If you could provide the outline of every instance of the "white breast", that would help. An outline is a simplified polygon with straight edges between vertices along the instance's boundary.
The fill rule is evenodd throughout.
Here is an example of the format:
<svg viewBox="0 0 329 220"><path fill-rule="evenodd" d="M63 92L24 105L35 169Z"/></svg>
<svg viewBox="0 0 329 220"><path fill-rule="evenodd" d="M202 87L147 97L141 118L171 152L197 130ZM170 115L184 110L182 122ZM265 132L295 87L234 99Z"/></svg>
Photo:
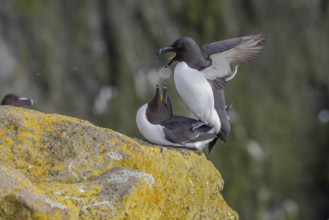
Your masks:
<svg viewBox="0 0 329 220"><path fill-rule="evenodd" d="M212 89L208 81L203 73L195 69L190 68L185 62L180 62L175 66L174 77L175 84L178 92L184 102L188 107L197 117L208 125L215 128L217 133L220 131L221 125L219 117L214 107L214 98Z"/></svg>
<svg viewBox="0 0 329 220"><path fill-rule="evenodd" d="M147 120L146 115L147 104L144 104L137 112L136 119L137 125L139 130L144 137L146 139L150 142L159 145L164 145L177 146L195 149L203 150L206 146L212 139L197 142L193 143L189 143L181 144L173 143L165 139L165 135L163 132L163 127L160 125L156 125L152 124ZM213 132L212 130L208 132Z"/></svg>
<svg viewBox="0 0 329 220"><path fill-rule="evenodd" d="M188 148L197 149L201 151L205 148L208 143L214 139L208 139L210 140L206 140L193 143L189 143L185 145Z"/></svg>
<svg viewBox="0 0 329 220"><path fill-rule="evenodd" d="M166 140L165 135L163 131L163 127L160 125L155 125L151 123L147 120L146 115L147 104L144 104L143 106L138 109L136 116L136 121L138 128L140 132L149 142L160 145L176 145Z"/></svg>

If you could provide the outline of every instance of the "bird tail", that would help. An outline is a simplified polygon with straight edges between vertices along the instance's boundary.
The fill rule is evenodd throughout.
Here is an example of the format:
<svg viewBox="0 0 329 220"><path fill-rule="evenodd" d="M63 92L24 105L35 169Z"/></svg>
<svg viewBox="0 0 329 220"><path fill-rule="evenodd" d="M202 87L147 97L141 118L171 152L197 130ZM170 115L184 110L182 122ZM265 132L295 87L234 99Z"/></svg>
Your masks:
<svg viewBox="0 0 329 220"><path fill-rule="evenodd" d="M208 147L209 153L210 153L213 147L216 143L218 139L218 137L214 139L210 142L209 141Z"/></svg>

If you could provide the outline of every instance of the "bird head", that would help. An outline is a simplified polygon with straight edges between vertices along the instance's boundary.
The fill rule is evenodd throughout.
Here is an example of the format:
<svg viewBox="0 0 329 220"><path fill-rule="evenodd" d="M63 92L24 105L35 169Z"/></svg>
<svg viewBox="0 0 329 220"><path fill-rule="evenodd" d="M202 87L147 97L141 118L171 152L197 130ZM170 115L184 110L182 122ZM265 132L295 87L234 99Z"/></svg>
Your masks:
<svg viewBox="0 0 329 220"><path fill-rule="evenodd" d="M173 62L177 61L178 62L184 61L188 63L192 62L196 59L203 58L199 47L195 41L192 38L188 37L182 37L177 39L174 43L167 47L162 48L158 50L157 55L162 55L170 52L174 54L169 58L169 62L166 65L166 67L170 66Z"/></svg>

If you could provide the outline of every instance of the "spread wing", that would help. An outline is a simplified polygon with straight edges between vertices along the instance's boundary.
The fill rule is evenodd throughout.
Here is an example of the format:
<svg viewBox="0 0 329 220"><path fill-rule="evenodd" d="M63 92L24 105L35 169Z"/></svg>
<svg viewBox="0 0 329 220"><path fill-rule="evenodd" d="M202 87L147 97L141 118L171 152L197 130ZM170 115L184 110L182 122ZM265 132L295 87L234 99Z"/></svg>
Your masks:
<svg viewBox="0 0 329 220"><path fill-rule="evenodd" d="M161 125L165 126L164 131L167 139L174 143L178 143L183 145L189 143L194 143L199 141L210 140L216 137L217 137L217 135L213 133L207 133L208 131L212 129L212 128L207 126L203 126L192 131L192 124L198 121L194 119L181 116L173 116L173 117L169 119L162 122Z"/></svg>
<svg viewBox="0 0 329 220"><path fill-rule="evenodd" d="M241 64L254 61L255 59L259 57L264 47L267 36L268 35L262 34L247 36L220 41L204 45L203 47L206 52L209 56L212 62L210 66L204 69L203 71L208 79L213 80L217 78L223 78L226 82L232 79L235 75L237 71L238 66Z"/></svg>

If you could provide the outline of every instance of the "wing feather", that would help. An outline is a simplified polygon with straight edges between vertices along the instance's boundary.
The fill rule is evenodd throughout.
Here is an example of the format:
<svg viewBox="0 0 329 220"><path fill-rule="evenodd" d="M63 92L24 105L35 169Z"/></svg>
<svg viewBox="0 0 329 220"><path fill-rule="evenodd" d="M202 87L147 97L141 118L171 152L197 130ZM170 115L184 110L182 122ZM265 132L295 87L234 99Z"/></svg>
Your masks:
<svg viewBox="0 0 329 220"><path fill-rule="evenodd" d="M247 36L220 41L211 43L203 46L204 49L207 53L212 62L212 63L209 67L204 69L203 71L208 79L212 80L218 78L223 78L227 81L231 80L236 75L237 67L241 64L251 62L258 58L262 52L265 43L268 35L262 34Z"/></svg>
<svg viewBox="0 0 329 220"><path fill-rule="evenodd" d="M164 130L167 139L172 142L174 143L178 143L183 145L189 143L193 143L201 141L213 139L213 138L217 137L217 135L213 133L206 133L211 130L211 127L205 126L200 127L193 131L192 130L192 124L198 121L194 119L181 116L173 116L172 118L165 121L160 124L165 127Z"/></svg>

